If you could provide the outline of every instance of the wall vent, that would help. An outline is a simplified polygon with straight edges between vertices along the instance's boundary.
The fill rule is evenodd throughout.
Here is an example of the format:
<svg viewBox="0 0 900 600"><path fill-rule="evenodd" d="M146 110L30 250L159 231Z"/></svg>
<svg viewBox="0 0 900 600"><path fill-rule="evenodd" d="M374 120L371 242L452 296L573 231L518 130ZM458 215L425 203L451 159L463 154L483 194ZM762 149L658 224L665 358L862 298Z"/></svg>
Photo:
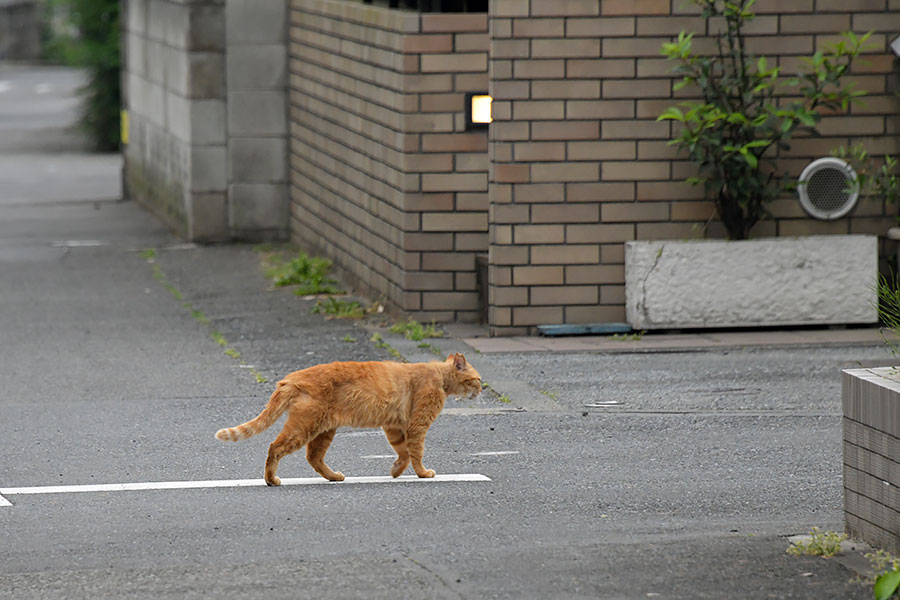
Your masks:
<svg viewBox="0 0 900 600"><path fill-rule="evenodd" d="M850 165L843 160L833 157L825 157L812 161L802 172L797 188L801 206L811 217L822 220L836 220L848 214L855 207L859 193L859 188L856 174Z"/></svg>

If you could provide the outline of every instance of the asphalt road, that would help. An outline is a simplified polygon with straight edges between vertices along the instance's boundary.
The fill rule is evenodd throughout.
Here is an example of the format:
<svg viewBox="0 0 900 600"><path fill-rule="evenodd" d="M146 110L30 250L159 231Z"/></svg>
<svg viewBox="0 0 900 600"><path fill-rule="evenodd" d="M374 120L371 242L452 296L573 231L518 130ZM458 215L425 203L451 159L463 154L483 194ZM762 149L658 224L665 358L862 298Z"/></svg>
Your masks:
<svg viewBox="0 0 900 600"><path fill-rule="evenodd" d="M786 536L818 527L841 530L839 369L888 358L881 347L622 355L468 355L510 401L457 402L435 423L427 439L425 464L441 473L481 473L491 482L437 482L9 495L0 510L0 598L374 598L870 598L871 591L848 581L855 575L833 560L788 557ZM214 440L215 430L242 422L261 410L279 374L315 363L341 359L384 359L388 352L369 341L370 331L359 324L324 320L289 290L271 291L259 267L259 253L246 246L184 247L131 202L87 202L74 182L70 201L16 203L0 201L0 488L111 483L261 478L266 449L277 429L235 445ZM388 474L390 447L379 432L341 430L328 454L329 465L351 477ZM314 477L301 452L282 461L282 477ZM388 335L389 343L416 359L415 345ZM459 348L458 341L435 341L445 353Z"/></svg>

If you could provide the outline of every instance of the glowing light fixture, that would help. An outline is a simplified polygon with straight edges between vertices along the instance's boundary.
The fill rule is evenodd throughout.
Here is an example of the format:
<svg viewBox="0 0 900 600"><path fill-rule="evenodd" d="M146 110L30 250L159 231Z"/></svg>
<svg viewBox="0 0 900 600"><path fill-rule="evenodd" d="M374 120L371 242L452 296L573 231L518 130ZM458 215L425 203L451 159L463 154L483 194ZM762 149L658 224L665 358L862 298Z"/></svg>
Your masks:
<svg viewBox="0 0 900 600"><path fill-rule="evenodd" d="M491 109L492 97L487 94L468 93L466 98L467 114L467 129L480 128L485 128L492 122Z"/></svg>

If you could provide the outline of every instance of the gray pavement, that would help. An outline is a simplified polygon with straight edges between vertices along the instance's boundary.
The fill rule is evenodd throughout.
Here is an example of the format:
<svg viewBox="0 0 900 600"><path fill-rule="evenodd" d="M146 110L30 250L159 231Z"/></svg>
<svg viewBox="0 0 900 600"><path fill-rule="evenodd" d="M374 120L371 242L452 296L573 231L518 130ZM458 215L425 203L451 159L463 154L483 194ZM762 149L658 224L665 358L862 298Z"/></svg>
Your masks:
<svg viewBox="0 0 900 600"><path fill-rule="evenodd" d="M295 486L9 496L12 506L0 506L0 598L181 598L235 595L245 598L840 598L869 598L872 591L849 581L855 574L839 561L788 556L786 537L812 528L841 529L840 368L891 361L877 340L794 346L680 347L677 351L545 348L526 352L478 351L472 328L452 328L459 336L432 341L444 353L462 349L506 403L484 394L477 402L452 401L428 434L425 462L440 473L482 473L491 482ZM10 202L11 193L0 187L0 487L258 478L274 429L237 445L214 440L216 429L246 420L263 406L277 377L293 369L332 360L389 358L368 339L379 324L324 320L289 290L270 290L252 246L184 246L135 205L108 197L86 202L97 181L74 178L62 199L23 185L30 200ZM331 466L353 476L387 474L390 448L379 432L345 430L339 433L328 455ZM413 361L432 357L416 344L380 329L388 343ZM300 452L282 462L283 477L314 476ZM0 153L0 173L14 171L24 180L28 166L8 167L16 155ZM117 157L102 158L113 173Z"/></svg>

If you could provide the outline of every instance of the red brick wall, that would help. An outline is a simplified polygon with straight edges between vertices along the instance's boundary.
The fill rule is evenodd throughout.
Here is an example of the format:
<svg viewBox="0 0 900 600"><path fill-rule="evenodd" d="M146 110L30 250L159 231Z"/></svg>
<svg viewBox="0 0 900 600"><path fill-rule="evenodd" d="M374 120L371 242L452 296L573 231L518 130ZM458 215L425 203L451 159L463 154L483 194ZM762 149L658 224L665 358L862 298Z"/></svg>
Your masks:
<svg viewBox="0 0 900 600"><path fill-rule="evenodd" d="M694 6L680 0L492 0L490 16L490 68L495 120L491 127L490 298L489 319L492 335L527 333L540 324L624 321L624 244L626 240L725 236L701 187L691 187L682 181L697 172L695 166L666 143L672 138L672 123L655 121L662 110L697 92L672 90L671 64L660 57L660 46L683 30L698 32L695 48L712 48L705 23ZM828 116L821 122L822 138L796 139L778 162L796 176L811 159L826 155L835 147L862 140L873 154L900 152L896 63L886 44L900 28L900 0L759 0L754 7L758 15L749 28L749 48L778 62L787 73L795 72L805 57L835 40L839 31L851 29L859 33L874 29L873 48L849 79L870 92L865 106L854 106L849 116ZM754 235L788 235L884 232L895 223L896 206L886 209L878 202L862 201L848 218L830 222L808 219L793 196L772 203L774 219L757 225Z"/></svg>
<svg viewBox="0 0 900 600"><path fill-rule="evenodd" d="M487 133L465 131L465 93L488 91L488 31L486 14L425 14L374 7L340 0L292 0L290 15L290 91L292 234L296 243L333 259L345 278L369 295L426 320L479 320L475 256L488 250L488 180Z"/></svg>

